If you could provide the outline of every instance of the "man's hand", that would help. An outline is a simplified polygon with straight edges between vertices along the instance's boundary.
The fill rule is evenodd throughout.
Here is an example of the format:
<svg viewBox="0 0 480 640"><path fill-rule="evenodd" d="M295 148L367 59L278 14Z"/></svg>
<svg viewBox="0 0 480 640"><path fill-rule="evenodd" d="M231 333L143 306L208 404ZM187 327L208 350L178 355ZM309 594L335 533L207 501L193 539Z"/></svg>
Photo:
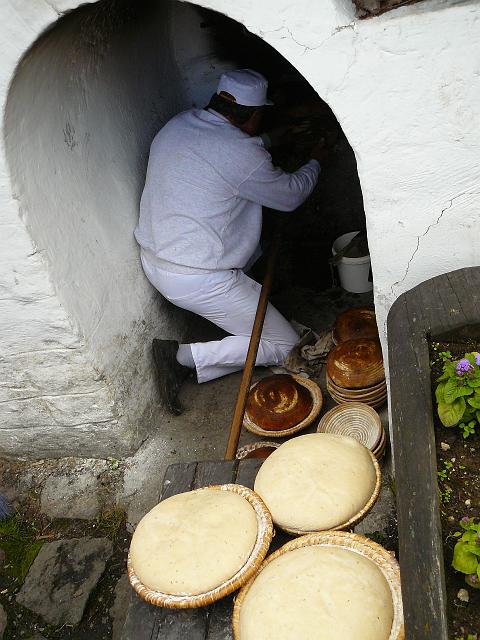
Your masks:
<svg viewBox="0 0 480 640"><path fill-rule="evenodd" d="M321 138L319 142L315 145L310 153L311 158L316 160L320 163L321 167L325 167L330 163L331 159L331 154L330 150L327 146L324 138Z"/></svg>
<svg viewBox="0 0 480 640"><path fill-rule="evenodd" d="M291 125L282 125L272 129L266 133L269 138L271 147L276 147L291 143L290 142L290 135Z"/></svg>

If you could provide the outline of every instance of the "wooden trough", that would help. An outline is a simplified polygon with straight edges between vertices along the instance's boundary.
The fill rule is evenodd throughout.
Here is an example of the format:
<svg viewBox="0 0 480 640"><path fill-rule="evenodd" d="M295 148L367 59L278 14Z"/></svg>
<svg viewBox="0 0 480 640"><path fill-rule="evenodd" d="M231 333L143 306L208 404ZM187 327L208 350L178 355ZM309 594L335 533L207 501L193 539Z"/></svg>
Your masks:
<svg viewBox="0 0 480 640"><path fill-rule="evenodd" d="M429 348L427 338L466 327L466 334L474 332L477 336L480 319L480 266L455 271L432 278L400 296L393 305L388 316L388 350L391 396L391 424L396 485L398 519L399 549L406 636L409 640L448 640L447 611L442 536L439 507L435 442L430 376Z"/></svg>

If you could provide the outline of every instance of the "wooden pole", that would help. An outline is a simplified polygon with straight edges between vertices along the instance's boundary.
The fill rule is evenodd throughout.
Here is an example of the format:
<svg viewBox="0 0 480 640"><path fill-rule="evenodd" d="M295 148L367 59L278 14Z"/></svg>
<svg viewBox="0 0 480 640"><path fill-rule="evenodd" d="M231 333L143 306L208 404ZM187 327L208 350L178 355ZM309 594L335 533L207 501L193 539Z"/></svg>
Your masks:
<svg viewBox="0 0 480 640"><path fill-rule="evenodd" d="M268 298L272 283L275 265L281 238L281 226L278 222L269 255L265 277L262 286L256 313L244 368L231 425L229 437L225 454L225 460L234 460L236 455L248 394L250 387L253 370L255 363L268 303Z"/></svg>

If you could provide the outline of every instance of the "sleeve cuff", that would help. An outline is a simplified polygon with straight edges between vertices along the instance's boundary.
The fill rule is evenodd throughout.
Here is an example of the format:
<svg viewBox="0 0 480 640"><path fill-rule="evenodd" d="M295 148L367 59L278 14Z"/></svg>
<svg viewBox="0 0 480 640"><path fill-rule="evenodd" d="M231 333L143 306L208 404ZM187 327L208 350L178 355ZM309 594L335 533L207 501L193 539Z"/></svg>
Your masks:
<svg viewBox="0 0 480 640"><path fill-rule="evenodd" d="M263 133L259 136L262 141L263 145L267 150L271 148L272 146L272 142L271 138L268 133Z"/></svg>

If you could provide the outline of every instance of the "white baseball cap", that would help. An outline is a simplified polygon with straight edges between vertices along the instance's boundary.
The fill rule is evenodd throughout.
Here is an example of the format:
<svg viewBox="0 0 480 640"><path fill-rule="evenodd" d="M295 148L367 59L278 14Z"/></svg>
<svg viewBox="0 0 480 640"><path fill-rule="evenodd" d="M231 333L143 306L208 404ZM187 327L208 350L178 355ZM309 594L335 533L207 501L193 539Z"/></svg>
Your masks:
<svg viewBox="0 0 480 640"><path fill-rule="evenodd" d="M221 75L217 90L217 94L223 91L233 96L237 104L245 106L259 106L273 105L273 102L267 99L268 81L263 75L256 71L249 69L239 69L225 72Z"/></svg>

